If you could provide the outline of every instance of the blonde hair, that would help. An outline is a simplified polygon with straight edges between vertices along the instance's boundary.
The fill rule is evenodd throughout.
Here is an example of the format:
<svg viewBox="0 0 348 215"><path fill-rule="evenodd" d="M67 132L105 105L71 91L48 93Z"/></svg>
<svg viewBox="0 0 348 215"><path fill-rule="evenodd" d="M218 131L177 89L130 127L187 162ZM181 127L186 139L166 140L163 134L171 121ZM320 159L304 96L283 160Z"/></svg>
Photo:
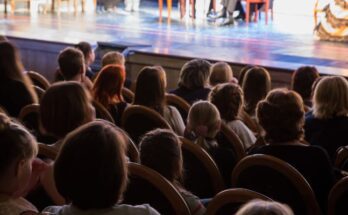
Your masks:
<svg viewBox="0 0 348 215"><path fill-rule="evenodd" d="M201 146L206 149L212 147L204 140L207 138L214 138L218 132L220 128L220 124L221 120L219 112L217 108L211 103L207 101L199 101L194 103L190 109L188 115L188 119L187 126L188 130L193 132L197 137L196 142Z"/></svg>
<svg viewBox="0 0 348 215"><path fill-rule="evenodd" d="M227 63L223 62L218 62L214 64L213 64L210 69L210 85L213 86L218 85L216 84L226 83L231 81L233 77L233 72L231 68Z"/></svg>
<svg viewBox="0 0 348 215"><path fill-rule="evenodd" d="M123 55L119 52L115 51L112 51L105 54L102 59L102 67L106 67L104 66L112 64L117 64L123 66L124 66L125 62L125 59Z"/></svg>
<svg viewBox="0 0 348 215"><path fill-rule="evenodd" d="M294 214L290 207L284 204L278 203L280 202L275 202L259 200L252 200L244 205L237 211L236 215L292 215Z"/></svg>
<svg viewBox="0 0 348 215"><path fill-rule="evenodd" d="M321 80L319 82L314 92L313 103L313 113L316 118L322 119L326 119L331 118L337 116L346 116L348 113L348 84L347 80L342 77L336 76L329 77L325 77Z"/></svg>

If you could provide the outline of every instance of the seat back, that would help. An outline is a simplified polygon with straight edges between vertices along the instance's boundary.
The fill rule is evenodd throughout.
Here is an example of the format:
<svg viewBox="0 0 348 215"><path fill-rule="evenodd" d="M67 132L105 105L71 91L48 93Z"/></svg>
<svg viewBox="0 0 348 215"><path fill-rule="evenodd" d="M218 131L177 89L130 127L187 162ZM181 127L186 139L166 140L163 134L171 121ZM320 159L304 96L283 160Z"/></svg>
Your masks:
<svg viewBox="0 0 348 215"><path fill-rule="evenodd" d="M185 101L185 100L180 97L173 94L166 94L166 100L167 104L175 107L179 112L182 117L182 118L185 123L186 124L188 113L191 106L190 104Z"/></svg>
<svg viewBox="0 0 348 215"><path fill-rule="evenodd" d="M260 136L260 128L256 121L251 118L251 117L246 111L242 110L242 112L241 110L239 116L245 125L252 131L257 135L255 136Z"/></svg>
<svg viewBox="0 0 348 215"><path fill-rule="evenodd" d="M94 106L96 113L96 118L102 119L110 122L114 124L115 124L114 120L110 113L109 112L102 104L97 101L93 100L92 103L93 107Z"/></svg>
<svg viewBox="0 0 348 215"><path fill-rule="evenodd" d="M348 199L348 176L347 176L338 181L331 190L329 194L328 203L328 215L340 215L347 214L348 208L348 203L347 205Z"/></svg>
<svg viewBox="0 0 348 215"><path fill-rule="evenodd" d="M142 136L149 131L157 128L172 129L168 123L160 114L153 110L144 106L138 105L133 105L128 107L127 107L122 115L121 120L121 126L129 135L132 139L138 145Z"/></svg>
<svg viewBox="0 0 348 215"><path fill-rule="evenodd" d="M172 214L189 215L190 213L189 209L185 201L180 194L172 184L157 172L145 166L138 164L132 163L128 163L129 177L129 181L128 186L126 190L123 195L123 203L128 204L134 205L147 203L157 210L162 214Z"/></svg>
<svg viewBox="0 0 348 215"><path fill-rule="evenodd" d="M185 172L184 177L184 187L194 194L201 198L211 198L217 193L224 189L225 185L221 174L216 164L209 154L206 151L196 144L185 138L180 138L182 145L182 149L184 165Z"/></svg>
<svg viewBox="0 0 348 215"><path fill-rule="evenodd" d="M220 146L230 148L234 151L236 158L236 160L237 162L243 158L246 154L243 143L241 141L237 134L224 123L221 123L220 135L218 135L217 140Z"/></svg>
<svg viewBox="0 0 348 215"><path fill-rule="evenodd" d="M232 174L232 186L246 188L263 194L273 199L274 200L288 204L293 210L295 214L321 214L321 212L313 191L306 179L293 167L289 164L279 159L272 156L258 154L245 157L236 166Z"/></svg>
<svg viewBox="0 0 348 215"><path fill-rule="evenodd" d="M208 205L206 214L209 215L215 215L234 214L237 212L242 205L252 200L257 199L268 201L272 201L273 200L264 195L251 190L240 188L232 188L234 189L229 189L222 191L215 196L209 203Z"/></svg>
<svg viewBox="0 0 348 215"><path fill-rule="evenodd" d="M130 104L133 103L134 97L134 93L130 90L124 87L122 89L122 95L125 101L126 102Z"/></svg>
<svg viewBox="0 0 348 215"><path fill-rule="evenodd" d="M40 87L36 85L33 86L39 100L40 100L43 95L45 92L45 90Z"/></svg>
<svg viewBox="0 0 348 215"><path fill-rule="evenodd" d="M140 159L139 151L137 147L133 141L128 135L125 131L120 128L116 126L115 126L117 130L123 134L126 140L127 144L127 155L129 159L130 162L139 163Z"/></svg>
<svg viewBox="0 0 348 215"><path fill-rule="evenodd" d="M43 143L38 143L38 147L39 151L38 150L38 155L44 157L44 158L48 158L52 160L55 160L58 154L58 150L48 145L42 144Z"/></svg>
<svg viewBox="0 0 348 215"><path fill-rule="evenodd" d="M30 132L36 136L40 133L39 126L40 126L39 122L40 112L40 105L38 104L30 104L28 105L27 105L22 108L18 117L19 119L23 124Z"/></svg>
<svg viewBox="0 0 348 215"><path fill-rule="evenodd" d="M33 84L34 85L39 87L44 90L47 90L49 88L50 84L50 83L45 77L38 73L33 71L29 71L28 73L27 71L27 74L31 80Z"/></svg>
<svg viewBox="0 0 348 215"><path fill-rule="evenodd" d="M335 161L335 166L336 168L341 169L347 171L348 169L348 162L347 164L348 158L348 146L343 146L339 148L338 148Z"/></svg>

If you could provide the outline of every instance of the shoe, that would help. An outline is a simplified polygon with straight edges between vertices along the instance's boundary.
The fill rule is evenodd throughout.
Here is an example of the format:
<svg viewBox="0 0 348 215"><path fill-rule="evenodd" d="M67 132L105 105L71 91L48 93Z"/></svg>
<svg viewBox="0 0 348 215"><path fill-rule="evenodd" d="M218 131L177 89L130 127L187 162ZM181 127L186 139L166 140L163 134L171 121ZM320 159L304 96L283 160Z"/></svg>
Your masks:
<svg viewBox="0 0 348 215"><path fill-rule="evenodd" d="M233 19L238 20L245 21L246 18L244 13L243 15L241 14L238 15L238 16Z"/></svg>
<svg viewBox="0 0 348 215"><path fill-rule="evenodd" d="M221 26L225 26L234 25L235 24L235 20L231 17L227 19L221 24Z"/></svg>

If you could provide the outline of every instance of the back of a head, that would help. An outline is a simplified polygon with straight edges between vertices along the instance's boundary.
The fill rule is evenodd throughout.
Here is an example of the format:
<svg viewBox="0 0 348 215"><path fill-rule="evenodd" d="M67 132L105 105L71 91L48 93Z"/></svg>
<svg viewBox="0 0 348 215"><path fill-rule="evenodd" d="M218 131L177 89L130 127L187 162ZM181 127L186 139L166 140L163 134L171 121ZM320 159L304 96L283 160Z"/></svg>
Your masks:
<svg viewBox="0 0 348 215"><path fill-rule="evenodd" d="M8 174L12 175L17 170L9 169L15 167L20 160L25 159L33 158L37 153L37 145L33 136L21 125L17 123L13 122L4 114L0 113L0 175L0 185L3 186L3 183L10 182L11 180L10 178L6 178Z"/></svg>
<svg viewBox="0 0 348 215"><path fill-rule="evenodd" d="M254 200L247 203L239 209L236 215L293 215L293 213L290 207L284 204L278 203L279 202L274 202L258 200Z"/></svg>
<svg viewBox="0 0 348 215"><path fill-rule="evenodd" d="M157 129L147 133L142 139L140 143L140 156L141 164L151 168L158 172L167 179L172 182L179 181L182 179L182 157L180 145L180 142L178 138L175 133L169 130L161 129Z"/></svg>
<svg viewBox="0 0 348 215"><path fill-rule="evenodd" d="M210 73L210 69L211 65L208 61L200 59L195 59L185 63L180 72L179 80L178 85L180 87L184 87L192 90L201 88L205 87L208 83L208 81Z"/></svg>
<svg viewBox="0 0 348 215"><path fill-rule="evenodd" d="M225 84L220 84L214 87L209 96L209 101L215 105L218 109L222 119L226 120L228 122L237 119L239 113L243 105L243 92L241 88L236 84L229 83Z"/></svg>
<svg viewBox="0 0 348 215"><path fill-rule="evenodd" d="M218 84L226 83L231 81L233 77L233 73L231 68L227 63L223 62L217 62L211 66L210 79L210 85L213 86L217 85Z"/></svg>
<svg viewBox="0 0 348 215"><path fill-rule="evenodd" d="M125 157L125 140L121 133L116 130L112 125L103 121L95 121L82 126L71 133L64 139L63 145L54 165L54 177L57 189L60 194L73 205L82 210L99 209L107 208L111 207L117 203L125 189L127 181L127 169Z"/></svg>
<svg viewBox="0 0 348 215"><path fill-rule="evenodd" d="M22 81L23 77L24 68L23 67L17 48L9 42L7 41L2 41L4 42L0 42L0 80L7 79L12 79L20 81Z"/></svg>
<svg viewBox="0 0 348 215"><path fill-rule="evenodd" d="M58 57L58 62L61 74L62 74L65 80L71 80L80 73L83 73L85 70L85 62L83 53L79 50L75 48L68 47L61 51Z"/></svg>
<svg viewBox="0 0 348 215"><path fill-rule="evenodd" d="M339 116L347 116L348 112L348 83L346 79L342 77L338 76L329 76L321 79L317 85L314 91L313 102L313 113L315 117L322 119L326 119Z"/></svg>
<svg viewBox="0 0 348 215"><path fill-rule="evenodd" d="M158 66L151 67L144 67L140 72L137 78L136 82L136 86L134 100L134 104L146 106L154 109L161 114L163 113L163 107L165 104L166 79L166 75L162 67Z"/></svg>
<svg viewBox="0 0 348 215"><path fill-rule="evenodd" d="M220 123L221 121L219 112L217 108L211 103L207 101L198 101L192 105L189 111L188 117L187 128L189 131L193 131L197 136L201 137L210 138L214 138L218 132L220 128Z"/></svg>
<svg viewBox="0 0 348 215"><path fill-rule="evenodd" d="M82 85L77 82L60 82L52 85L47 90L41 99L40 106L40 113L41 123L46 132L50 133L59 138L64 137L68 133L81 125L94 119L94 110L92 109L90 96L88 92Z"/></svg>
<svg viewBox="0 0 348 215"><path fill-rule="evenodd" d="M240 70L238 78L238 83L242 84L244 80L245 75L249 69L253 68L255 66L251 65L247 65L245 66Z"/></svg>
<svg viewBox="0 0 348 215"><path fill-rule="evenodd" d="M270 92L264 100L260 101L257 107L257 117L260 124L263 128L265 130L266 136L265 135L266 140L272 143L278 143L299 140L303 137L304 113L303 101L299 94L293 91L285 89L275 89Z"/></svg>
<svg viewBox="0 0 348 215"><path fill-rule="evenodd" d="M292 76L291 89L299 93L304 100L306 99L309 100L311 96L311 94L312 86L316 79L319 78L319 73L315 67L309 66L304 66L299 68L294 72Z"/></svg>
<svg viewBox="0 0 348 215"><path fill-rule="evenodd" d="M123 55L119 52L115 51L112 51L105 54L102 59L102 67L106 66L110 64L117 64L123 66L125 65L125 59Z"/></svg>
<svg viewBox="0 0 348 215"><path fill-rule="evenodd" d="M250 114L252 114L258 102L266 97L267 93L270 91L271 87L271 81L269 73L267 70L261 67L253 67L246 72L244 79L242 83L242 87L244 94L246 111Z"/></svg>
<svg viewBox="0 0 348 215"><path fill-rule="evenodd" d="M93 89L92 88L94 99L99 102L106 107L108 107L108 105L123 101L122 93L122 89L125 81L125 70L123 66L112 64L114 65L109 65L102 68L102 69L98 74L94 82Z"/></svg>
<svg viewBox="0 0 348 215"><path fill-rule="evenodd" d="M83 53L84 58L86 61L86 59L90 54L92 52L92 48L91 45L87 42L79 42L79 43L75 45L75 48L79 50Z"/></svg>

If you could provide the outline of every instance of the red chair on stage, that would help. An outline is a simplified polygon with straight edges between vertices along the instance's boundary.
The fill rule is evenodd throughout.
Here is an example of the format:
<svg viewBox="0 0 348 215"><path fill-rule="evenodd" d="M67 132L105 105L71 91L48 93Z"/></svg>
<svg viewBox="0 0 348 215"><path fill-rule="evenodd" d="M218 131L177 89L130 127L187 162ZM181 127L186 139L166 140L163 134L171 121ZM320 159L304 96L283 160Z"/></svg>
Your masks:
<svg viewBox="0 0 348 215"><path fill-rule="evenodd" d="M180 4L180 17L181 19L185 16L186 12L186 0L179 0ZM169 23L171 18L172 4L172 0L167 0L168 19L168 21ZM158 0L159 8L159 20L161 23L162 19L163 3L163 0ZM188 0L190 1L192 17L194 20L195 8L195 0ZM215 10L215 0L213 2L214 8Z"/></svg>
<svg viewBox="0 0 348 215"><path fill-rule="evenodd" d="M255 3L255 5L258 3L264 3L264 7L265 17L265 24L268 24L268 15L269 5L269 0L245 0L246 2L246 22L248 25L250 18L250 4ZM258 17L258 13L259 13L258 9L256 8L256 13L254 17L254 21L257 22ZM272 10L272 14L271 16L273 20L273 8ZM258 6L254 6L256 7Z"/></svg>

